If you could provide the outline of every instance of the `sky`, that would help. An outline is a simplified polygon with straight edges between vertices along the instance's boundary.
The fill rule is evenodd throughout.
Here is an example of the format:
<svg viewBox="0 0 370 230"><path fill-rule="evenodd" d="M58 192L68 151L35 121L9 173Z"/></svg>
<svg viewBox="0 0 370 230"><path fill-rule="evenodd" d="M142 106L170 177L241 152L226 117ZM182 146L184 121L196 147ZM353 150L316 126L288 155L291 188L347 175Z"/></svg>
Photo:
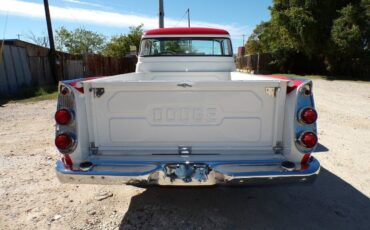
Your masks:
<svg viewBox="0 0 370 230"><path fill-rule="evenodd" d="M80 27L101 33L108 38L114 35L124 34L129 31L128 27L144 24L144 30L158 28L158 0L49 0L50 10L53 28L54 30L63 26L69 29L74 29ZM230 33L235 47L242 45L243 33L246 39L250 35L256 25L263 21L269 20L270 16L268 8L272 3L273 0L164 0L165 14L165 27L187 27L187 17L184 12L189 8L191 17L191 25L195 27L209 27L227 29ZM20 38L25 40L27 34L31 32L37 36L47 36L47 31L43 4L43 0L0 0L0 34L1 38L10 39Z"/></svg>

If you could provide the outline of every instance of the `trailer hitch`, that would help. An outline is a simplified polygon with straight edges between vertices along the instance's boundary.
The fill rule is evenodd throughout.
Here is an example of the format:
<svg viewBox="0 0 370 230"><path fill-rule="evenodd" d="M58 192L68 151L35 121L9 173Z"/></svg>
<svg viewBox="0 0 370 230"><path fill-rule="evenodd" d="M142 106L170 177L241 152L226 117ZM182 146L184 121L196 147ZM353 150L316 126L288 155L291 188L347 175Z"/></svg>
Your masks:
<svg viewBox="0 0 370 230"><path fill-rule="evenodd" d="M211 170L209 166L205 164L185 163L176 163L172 164L168 164L164 166L164 171L166 176L170 178L171 182L172 182L178 179L182 180L186 183L190 183L194 180L201 182L203 182L207 181L208 177L208 175Z"/></svg>

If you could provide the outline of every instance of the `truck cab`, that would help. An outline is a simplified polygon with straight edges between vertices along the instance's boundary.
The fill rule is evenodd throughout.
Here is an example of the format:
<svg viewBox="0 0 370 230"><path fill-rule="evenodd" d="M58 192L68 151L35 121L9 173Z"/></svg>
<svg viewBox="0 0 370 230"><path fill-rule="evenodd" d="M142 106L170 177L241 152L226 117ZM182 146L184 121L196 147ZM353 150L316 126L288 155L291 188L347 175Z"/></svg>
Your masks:
<svg viewBox="0 0 370 230"><path fill-rule="evenodd" d="M141 44L136 72L224 72L232 72L236 70L232 47L229 33L226 30L206 28L165 28L161 29L151 30L144 33Z"/></svg>
<svg viewBox="0 0 370 230"><path fill-rule="evenodd" d="M57 109L55 116L56 124L56 133L55 144L61 155L61 160L57 161L56 168L58 179L64 183L116 184L178 186L245 185L259 183L309 182L315 179L320 169L320 163L311 155L318 144L316 121L317 117L313 98L312 81L304 79L291 79L284 76L271 76L253 75L236 72L229 33L225 30L205 28L166 28L147 31L142 38L136 72L99 78L81 79L60 82Z"/></svg>

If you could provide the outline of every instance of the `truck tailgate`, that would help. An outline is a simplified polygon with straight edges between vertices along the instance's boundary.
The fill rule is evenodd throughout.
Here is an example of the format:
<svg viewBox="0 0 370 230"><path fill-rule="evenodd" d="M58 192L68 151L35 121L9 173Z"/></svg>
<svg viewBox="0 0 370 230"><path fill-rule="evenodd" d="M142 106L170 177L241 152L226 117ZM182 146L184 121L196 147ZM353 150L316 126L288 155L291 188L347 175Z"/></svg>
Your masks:
<svg viewBox="0 0 370 230"><path fill-rule="evenodd" d="M99 149L99 154L177 154L179 147L184 146L191 148L192 154L226 154L236 151L248 152L248 150L270 152L281 142L282 138L286 90L286 81L275 80L271 79L262 81L215 81L205 82L156 81L128 82L122 81L114 82L94 81L88 82L84 85L86 94L90 142Z"/></svg>

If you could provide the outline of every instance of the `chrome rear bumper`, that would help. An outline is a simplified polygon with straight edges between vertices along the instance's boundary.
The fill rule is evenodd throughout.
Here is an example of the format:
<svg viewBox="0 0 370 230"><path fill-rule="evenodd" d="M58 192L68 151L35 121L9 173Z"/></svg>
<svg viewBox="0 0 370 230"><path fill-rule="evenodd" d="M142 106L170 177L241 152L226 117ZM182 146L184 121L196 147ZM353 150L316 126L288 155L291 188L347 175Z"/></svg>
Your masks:
<svg viewBox="0 0 370 230"><path fill-rule="evenodd" d="M92 167L87 171L74 171L66 169L61 161L57 161L56 168L57 176L61 183L86 184L126 184L142 186L156 185L167 186L202 186L225 185L246 185L284 183L300 183L313 182L319 173L320 169L320 165L319 161L312 157L309 163L305 165L296 164L293 170L288 170L281 166L281 162L257 162L253 161L209 162L198 162L201 164L207 164L211 170L207 175L206 180L200 181L195 179L188 181L177 179L173 180L167 176L164 169L166 164L147 162L125 162L118 164L100 164L94 163Z"/></svg>

